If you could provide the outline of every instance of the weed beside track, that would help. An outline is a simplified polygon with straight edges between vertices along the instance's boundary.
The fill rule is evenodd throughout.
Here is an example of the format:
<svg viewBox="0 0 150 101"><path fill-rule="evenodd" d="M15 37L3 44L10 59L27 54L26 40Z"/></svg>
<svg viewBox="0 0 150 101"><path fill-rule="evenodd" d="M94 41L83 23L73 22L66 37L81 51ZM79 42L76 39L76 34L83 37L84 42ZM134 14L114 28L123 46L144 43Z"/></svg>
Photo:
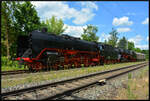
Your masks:
<svg viewBox="0 0 150 101"><path fill-rule="evenodd" d="M18 98L21 99L51 99L56 98L62 95L67 94L71 92L75 91L79 89L84 88L97 83L99 79L104 79L108 80L120 75L124 74L125 73L129 73L127 72L132 71L145 66L149 64L145 63L141 63L143 64L131 65L133 66L128 66L121 68L111 70L107 71L94 73L87 75L75 78L62 81L50 83L45 85L42 85L34 87L24 89L11 92L6 93L2 93L2 97L8 99L10 99L15 98L15 100L17 95L21 97L17 97L18 100ZM44 92L49 92L49 91L51 92L50 95L46 95L48 94ZM35 94L33 93L36 93L36 96L34 96ZM40 95L42 94L43 96ZM26 97L27 96L29 97Z"/></svg>
<svg viewBox="0 0 150 101"><path fill-rule="evenodd" d="M3 77L2 75L2 80L1 85L2 83L2 88L5 88L14 86L24 84L40 82L49 81L55 81L63 79L66 79L79 76L84 75L91 73L98 72L102 71L109 70L120 67L127 66L135 64L141 63L143 62L129 62L131 63L127 63L113 64L101 66L92 67L84 68L85 67L79 68L71 69L55 71L41 72L33 73L29 73L13 75L12 77L12 75L8 76L10 75ZM13 81L12 79L13 77Z"/></svg>

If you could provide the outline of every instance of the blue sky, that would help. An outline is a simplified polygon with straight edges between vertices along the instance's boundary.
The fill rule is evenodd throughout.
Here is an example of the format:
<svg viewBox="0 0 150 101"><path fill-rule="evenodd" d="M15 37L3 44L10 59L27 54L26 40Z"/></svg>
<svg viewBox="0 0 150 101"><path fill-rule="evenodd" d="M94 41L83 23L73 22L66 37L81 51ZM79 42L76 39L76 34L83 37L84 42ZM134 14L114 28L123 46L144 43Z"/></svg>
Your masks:
<svg viewBox="0 0 150 101"><path fill-rule="evenodd" d="M67 30L63 33L66 34L77 37L80 37L83 32L83 28L86 28L87 23L88 24L92 24L97 26L98 27L98 31L95 35L99 36L99 40L100 42L104 42L104 40L108 40L109 36L109 32L111 32L113 27L114 28L119 32L119 39L123 37L124 36L130 41L134 42L136 48L137 47L143 49L148 49L149 39L149 11L148 2L144 1L126 1L122 2L118 1L96 1L92 2L92 1L81 2L74 1L70 2L66 1L53 2L49 1L35 1L31 3L36 6L35 7L41 20L45 20L51 18L52 15L54 15L59 19L63 19L66 28L67 25Z"/></svg>

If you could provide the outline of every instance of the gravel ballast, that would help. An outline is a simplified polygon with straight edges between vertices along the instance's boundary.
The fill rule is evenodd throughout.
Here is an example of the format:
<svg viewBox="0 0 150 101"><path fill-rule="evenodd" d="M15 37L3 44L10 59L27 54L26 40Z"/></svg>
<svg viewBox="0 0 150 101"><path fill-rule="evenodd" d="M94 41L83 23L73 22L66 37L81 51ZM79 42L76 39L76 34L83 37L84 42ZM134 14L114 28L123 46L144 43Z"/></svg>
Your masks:
<svg viewBox="0 0 150 101"><path fill-rule="evenodd" d="M104 100L108 99L109 100L116 96L117 94L117 90L121 88L123 88L127 89L127 85L126 84L128 81L128 74L129 73L125 74L119 77L117 77L111 80L107 81L107 83L106 84L102 86L98 85L96 85L92 87L87 88L84 90L82 90L69 96L63 97L65 98L61 98L59 99L70 100ZM139 69L132 72L130 72L132 76L132 79L137 77L140 74L141 70L145 69L145 67L140 69Z"/></svg>
<svg viewBox="0 0 150 101"><path fill-rule="evenodd" d="M74 99L77 100L75 99L79 100L77 99L84 100L82 99L86 100L85 99L93 100L106 98L110 98L111 96L115 96L116 92L115 94L116 89L123 87L125 87L124 85L124 81L125 83L128 79L128 74L124 75L122 77L118 77L113 80L107 82L107 84L103 86L96 86L86 89L88 90L83 90L77 93L73 94L69 97L68 96L62 99ZM23 84L12 87L4 88L0 88L2 89L2 93L5 92L7 92L20 89L25 88L31 87L43 84L46 84L52 82L64 80L69 78L71 77L64 77L64 78L52 80L49 80L41 82L31 83ZM137 71L133 71L132 76L132 77L136 77L137 74L138 76L139 70L135 70ZM71 78L73 78L72 76Z"/></svg>

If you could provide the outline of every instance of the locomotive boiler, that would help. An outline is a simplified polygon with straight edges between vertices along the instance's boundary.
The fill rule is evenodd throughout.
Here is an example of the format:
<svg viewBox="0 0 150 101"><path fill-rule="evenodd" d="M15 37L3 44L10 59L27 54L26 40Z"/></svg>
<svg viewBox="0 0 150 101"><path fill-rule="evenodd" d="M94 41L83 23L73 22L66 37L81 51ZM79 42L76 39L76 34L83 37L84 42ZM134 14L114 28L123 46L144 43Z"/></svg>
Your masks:
<svg viewBox="0 0 150 101"><path fill-rule="evenodd" d="M47 33L45 30L41 31L36 30L31 32L28 36L22 35L18 37L17 44L17 57L15 60L19 61L20 64L23 64L29 68L29 70L33 71L46 70L54 69L78 67L84 66L85 67L99 65L107 64L112 63L123 62L136 61L145 60L145 55L140 53L137 53L133 51L116 47L113 47L110 45L99 42L89 42L78 38L63 34L61 35L56 35L52 33Z"/></svg>
<svg viewBox="0 0 150 101"><path fill-rule="evenodd" d="M56 35L52 33L42 32L37 30L30 33L29 36L19 36L18 39L17 56L16 60L20 61L21 64L22 62L25 66L26 64L30 70L36 70L36 71L44 69L58 69L61 67L68 67L68 68L73 66L76 67L81 67L82 63L85 67L86 66L92 65L91 66L95 65L100 64L100 53L99 48L96 42L90 42L82 40L78 38L73 37L66 35Z"/></svg>

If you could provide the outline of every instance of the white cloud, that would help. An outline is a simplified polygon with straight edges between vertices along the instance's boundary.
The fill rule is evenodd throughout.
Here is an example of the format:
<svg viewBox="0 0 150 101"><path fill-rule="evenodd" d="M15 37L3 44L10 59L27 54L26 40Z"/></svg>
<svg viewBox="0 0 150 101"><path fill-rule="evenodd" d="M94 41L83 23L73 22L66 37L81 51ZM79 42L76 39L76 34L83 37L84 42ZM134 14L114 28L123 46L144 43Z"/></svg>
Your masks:
<svg viewBox="0 0 150 101"><path fill-rule="evenodd" d="M137 35L133 38L131 38L128 40L134 42L135 47L138 48L143 49L141 50L145 49L148 49L149 47L149 45L147 44L141 44L142 40L144 40L142 36L141 35Z"/></svg>
<svg viewBox="0 0 150 101"><path fill-rule="evenodd" d="M145 50L149 49L149 45L147 44L143 45L135 45L136 48L141 48L139 49Z"/></svg>
<svg viewBox="0 0 150 101"><path fill-rule="evenodd" d="M147 41L149 41L149 36L147 36Z"/></svg>
<svg viewBox="0 0 150 101"><path fill-rule="evenodd" d="M73 16L76 18L73 20L73 23L78 24L83 24L92 19L95 15L96 14L92 13L92 11L88 8L82 8L81 11L77 12L77 14Z"/></svg>
<svg viewBox="0 0 150 101"><path fill-rule="evenodd" d="M110 34L106 34L103 32L100 36L98 41L100 42L104 42L106 40L107 42L110 37Z"/></svg>
<svg viewBox="0 0 150 101"><path fill-rule="evenodd" d="M115 26L118 26L123 25L121 26L126 25L132 25L133 23L133 21L129 21L129 18L125 16L121 18L116 18L116 16L113 20L113 23L111 23Z"/></svg>
<svg viewBox="0 0 150 101"><path fill-rule="evenodd" d="M76 9L72 7L68 7L70 6L65 2L44 1L45 2L41 1L32 1L31 3L36 6L36 8L40 17L45 19L46 18L51 18L52 14L53 15L57 16L57 18L60 18L64 20L73 18L73 23L76 24L83 24L92 19L95 15L93 12L93 10L97 10L98 8L98 6L93 2L87 2L81 3L82 8L79 10Z"/></svg>
<svg viewBox="0 0 150 101"><path fill-rule="evenodd" d="M86 28L88 26L70 26L65 24L64 27L67 27L66 31L62 34L65 34L76 37L80 37L81 39L81 34L83 34L83 28Z"/></svg>
<svg viewBox="0 0 150 101"><path fill-rule="evenodd" d="M83 6L86 6L88 8L93 8L97 10L98 10L98 7L95 3L91 2L81 2L82 7Z"/></svg>
<svg viewBox="0 0 150 101"><path fill-rule="evenodd" d="M135 45L139 44L143 39L141 35L137 35L133 38L131 38L128 40L134 42Z"/></svg>
<svg viewBox="0 0 150 101"><path fill-rule="evenodd" d="M131 30L130 28L117 28L117 32L127 32Z"/></svg>
<svg viewBox="0 0 150 101"><path fill-rule="evenodd" d="M149 24L149 18L148 17L141 23L144 24Z"/></svg>

